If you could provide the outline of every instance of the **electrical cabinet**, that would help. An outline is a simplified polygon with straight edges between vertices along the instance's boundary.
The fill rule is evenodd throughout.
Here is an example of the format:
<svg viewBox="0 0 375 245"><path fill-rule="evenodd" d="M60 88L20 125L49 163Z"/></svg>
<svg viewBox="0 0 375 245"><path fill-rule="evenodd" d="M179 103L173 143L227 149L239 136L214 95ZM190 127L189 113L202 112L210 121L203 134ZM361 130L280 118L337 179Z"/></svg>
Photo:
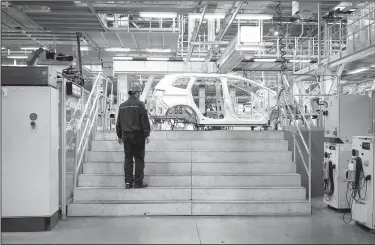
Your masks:
<svg viewBox="0 0 375 245"><path fill-rule="evenodd" d="M375 229L375 216L374 189L375 191L374 176L375 172L374 167L375 154L374 145L375 136L354 136L352 139L353 156L355 154L352 162L348 166L348 179L352 184L349 195L351 194L352 204L352 208L351 206L353 220L371 229Z"/></svg>
<svg viewBox="0 0 375 245"><path fill-rule="evenodd" d="M2 197L2 218L33 217L49 217L56 216L59 208L59 107L59 91L56 86L57 82L57 75L48 67L14 67L8 68L2 67L2 126ZM31 77L25 76L26 73Z"/></svg>
<svg viewBox="0 0 375 245"><path fill-rule="evenodd" d="M370 97L363 95L339 95L334 96L330 96L327 101L326 107L324 113L325 133L325 137L333 138L337 138L341 139L342 143L347 143L351 144L352 136L359 135L368 135L371 124L370 114L371 110L371 101Z"/></svg>
<svg viewBox="0 0 375 245"><path fill-rule="evenodd" d="M331 207L341 210L342 209L348 209L348 202L346 198L347 182L345 175L346 170L351 156L351 144L337 144L333 143L325 142L324 147L323 177L324 195L323 202Z"/></svg>

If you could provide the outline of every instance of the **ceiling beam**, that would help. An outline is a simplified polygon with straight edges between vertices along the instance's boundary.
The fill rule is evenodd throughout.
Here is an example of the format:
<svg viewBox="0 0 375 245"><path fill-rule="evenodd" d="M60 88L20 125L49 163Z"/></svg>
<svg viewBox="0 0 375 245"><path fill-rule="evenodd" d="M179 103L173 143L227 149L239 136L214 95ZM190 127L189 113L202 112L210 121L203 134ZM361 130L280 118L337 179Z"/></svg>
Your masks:
<svg viewBox="0 0 375 245"><path fill-rule="evenodd" d="M94 8L91 3L87 3L87 5L90 10L96 17L102 27L105 32L109 31L108 30L107 26L105 24L98 14L96 12Z"/></svg>
<svg viewBox="0 0 375 245"><path fill-rule="evenodd" d="M205 5L201 14L198 24L195 25L192 34L191 39L189 41L189 47L187 56L186 61L189 62L192 55L193 49L194 49L194 45L191 45L191 42L195 42L200 28L204 18L209 2L209 0Z"/></svg>
<svg viewBox="0 0 375 245"><path fill-rule="evenodd" d="M214 42L215 41L221 41L224 36L226 32L229 28L244 3L244 1L239 2L235 1L237 2L234 2L231 8L227 11L226 16L224 20L224 22L215 38ZM206 62L209 62L211 59L213 55L213 52L214 50L212 45L206 57ZM237 7L236 8L232 14L232 11L236 3L238 3Z"/></svg>

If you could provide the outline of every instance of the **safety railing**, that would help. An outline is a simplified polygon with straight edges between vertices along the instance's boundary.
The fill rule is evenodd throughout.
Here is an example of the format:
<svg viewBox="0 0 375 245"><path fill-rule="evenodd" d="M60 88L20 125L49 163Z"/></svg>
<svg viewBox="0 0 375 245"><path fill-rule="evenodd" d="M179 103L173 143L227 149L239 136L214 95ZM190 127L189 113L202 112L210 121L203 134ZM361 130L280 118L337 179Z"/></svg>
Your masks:
<svg viewBox="0 0 375 245"><path fill-rule="evenodd" d="M319 42L318 34L311 38L300 38L296 44L296 51L294 55L294 72L301 70L307 67L311 68L316 67L313 63L310 63L311 59L317 61L320 48L320 55L321 61L326 60L329 62L355 53L375 45L375 2L368 2L362 7L348 16L346 23L340 21L327 25L327 28L323 29L320 34L320 40Z"/></svg>
<svg viewBox="0 0 375 245"><path fill-rule="evenodd" d="M299 105L295 98L292 94L285 93L285 89L279 97L279 114L280 118L279 120L283 129L290 131L293 138L293 162L297 164L297 151L298 151L308 178L308 200L311 204L311 163L312 159L311 144L311 130L312 120L310 116L308 122L302 108L301 109ZM298 122L299 118L297 118L297 110L299 115L302 119L302 121L306 128L308 132L308 137L307 141L303 134ZM283 84L287 84L284 88L290 92L291 88L288 83L280 83ZM279 78L281 82L282 79L286 79L285 76L280 76ZM307 152L304 156L303 151ZM290 108L292 107L295 109L294 111ZM302 146L301 148L300 142L302 142ZM290 121L287 119L291 119Z"/></svg>
<svg viewBox="0 0 375 245"><path fill-rule="evenodd" d="M75 126L74 169L74 173L73 198L74 198L76 190L78 180L78 176L82 171L82 163L87 160L87 153L91 146L91 143L95 135L98 130L98 125L101 121L103 125L102 129L105 130L106 129L105 125L107 114L107 99L108 83L113 83L101 73L99 73L95 80L91 91L87 98L81 101L84 105L83 110L81 115Z"/></svg>

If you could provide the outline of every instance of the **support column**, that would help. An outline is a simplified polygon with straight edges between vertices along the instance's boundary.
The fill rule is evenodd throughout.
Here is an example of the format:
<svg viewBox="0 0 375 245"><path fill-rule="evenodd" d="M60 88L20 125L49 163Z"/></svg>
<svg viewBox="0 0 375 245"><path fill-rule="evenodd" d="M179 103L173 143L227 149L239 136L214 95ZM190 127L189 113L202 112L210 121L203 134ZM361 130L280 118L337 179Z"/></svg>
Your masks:
<svg viewBox="0 0 375 245"><path fill-rule="evenodd" d="M117 90L117 97L118 105L119 105L124 102L128 99L128 91L131 85L131 82L128 75L126 74L118 74L117 77L118 77Z"/></svg>
<svg viewBox="0 0 375 245"><path fill-rule="evenodd" d="M150 108L152 97L153 93L152 89L150 89L147 94L146 99L146 103L147 101L146 105L146 109L149 110Z"/></svg>
<svg viewBox="0 0 375 245"><path fill-rule="evenodd" d="M199 101L199 109L203 115L205 112L205 97L206 99L205 92L205 85L199 85L199 95L198 93Z"/></svg>
<svg viewBox="0 0 375 245"><path fill-rule="evenodd" d="M234 111L236 108L236 91L235 87L231 86L230 85L229 92L232 103L233 109Z"/></svg>

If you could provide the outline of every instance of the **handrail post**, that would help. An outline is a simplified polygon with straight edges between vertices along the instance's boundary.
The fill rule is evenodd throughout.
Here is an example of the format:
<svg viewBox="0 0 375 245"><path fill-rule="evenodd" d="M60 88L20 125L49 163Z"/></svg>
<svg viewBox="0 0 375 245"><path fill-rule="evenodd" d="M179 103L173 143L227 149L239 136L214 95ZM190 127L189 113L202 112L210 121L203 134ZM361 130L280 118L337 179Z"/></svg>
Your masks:
<svg viewBox="0 0 375 245"><path fill-rule="evenodd" d="M308 153L309 159L309 164L308 162L309 168L308 167L309 172L308 174L309 180L309 202L311 205L311 195L312 191L311 190L312 186L311 169L312 154L311 149L311 127L309 130L309 155Z"/></svg>

